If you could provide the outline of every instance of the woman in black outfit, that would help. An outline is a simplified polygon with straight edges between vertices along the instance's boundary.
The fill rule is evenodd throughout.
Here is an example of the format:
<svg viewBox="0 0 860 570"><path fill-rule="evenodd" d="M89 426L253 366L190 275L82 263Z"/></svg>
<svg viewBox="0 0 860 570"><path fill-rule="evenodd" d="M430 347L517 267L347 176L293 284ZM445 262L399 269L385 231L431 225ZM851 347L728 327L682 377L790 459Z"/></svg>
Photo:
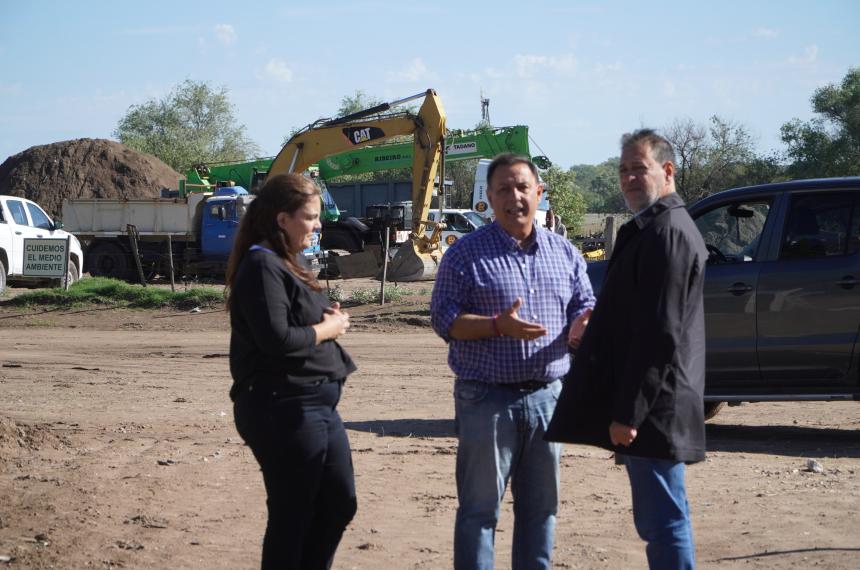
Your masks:
<svg viewBox="0 0 860 570"><path fill-rule="evenodd" d="M262 568L311 570L330 568L341 536L357 510L350 446L337 406L346 376L357 368L335 339L349 328L349 317L336 303L331 306L312 273L299 264L300 251L309 246L314 231L319 228L320 192L312 181L300 175L288 174L271 177L248 207L237 234L227 270L228 304L231 320L230 368L234 383L230 392L237 429L261 466L267 495L268 521L263 545Z"/></svg>

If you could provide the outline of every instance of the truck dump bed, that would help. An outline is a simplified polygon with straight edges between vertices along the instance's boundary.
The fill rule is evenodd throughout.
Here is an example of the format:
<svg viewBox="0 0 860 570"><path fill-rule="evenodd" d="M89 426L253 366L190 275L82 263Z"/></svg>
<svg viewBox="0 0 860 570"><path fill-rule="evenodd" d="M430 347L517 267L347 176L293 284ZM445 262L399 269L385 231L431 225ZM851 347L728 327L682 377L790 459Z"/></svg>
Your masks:
<svg viewBox="0 0 860 570"><path fill-rule="evenodd" d="M115 200L109 199L71 199L63 202L63 221L65 230L81 236L113 235L126 233L128 224L135 225L141 237L151 235L193 236L201 205L207 196L203 194L191 194L188 198Z"/></svg>

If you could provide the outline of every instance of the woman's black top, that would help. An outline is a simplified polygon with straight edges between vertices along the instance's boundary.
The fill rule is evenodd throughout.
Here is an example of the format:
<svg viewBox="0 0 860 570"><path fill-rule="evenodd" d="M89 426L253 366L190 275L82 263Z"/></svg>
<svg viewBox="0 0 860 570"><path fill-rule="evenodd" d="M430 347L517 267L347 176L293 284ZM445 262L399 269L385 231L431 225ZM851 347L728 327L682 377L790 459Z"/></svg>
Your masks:
<svg viewBox="0 0 860 570"><path fill-rule="evenodd" d="M229 394L235 399L240 390L253 386L272 386L280 383L309 384L342 379L357 369L351 358L335 340L326 340L316 346L316 335L311 326L322 321L324 310L330 306L324 293L313 291L290 271L278 255L265 249L255 247L248 252L240 264L231 293L231 321L230 368L234 383Z"/></svg>

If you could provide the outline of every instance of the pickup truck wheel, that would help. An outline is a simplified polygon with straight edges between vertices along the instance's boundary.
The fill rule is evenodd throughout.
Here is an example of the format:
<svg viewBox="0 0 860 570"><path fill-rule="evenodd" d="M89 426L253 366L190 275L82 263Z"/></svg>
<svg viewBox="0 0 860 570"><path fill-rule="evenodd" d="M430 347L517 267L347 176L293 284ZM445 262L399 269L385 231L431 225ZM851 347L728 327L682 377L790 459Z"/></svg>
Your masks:
<svg viewBox="0 0 860 570"><path fill-rule="evenodd" d="M6 287L7 275L5 265L1 259L0 262L0 293L4 292Z"/></svg>
<svg viewBox="0 0 860 570"><path fill-rule="evenodd" d="M129 273L129 257L123 249L115 244L106 243L102 243L93 246L87 254L87 258L89 269L89 273L93 276L98 276L119 279L125 279Z"/></svg>
<svg viewBox="0 0 860 570"><path fill-rule="evenodd" d="M80 280L80 273L79 269L77 265L74 261L70 261L68 272L68 279L69 287Z"/></svg>
<svg viewBox="0 0 860 570"><path fill-rule="evenodd" d="M70 260L67 272L68 286L70 287L80 279L80 273L78 268L76 264L73 260ZM52 286L59 288L63 286L63 279L57 279L53 281Z"/></svg>
<svg viewBox="0 0 860 570"><path fill-rule="evenodd" d="M704 407L704 417L705 421L712 420L725 405L725 402L705 402Z"/></svg>

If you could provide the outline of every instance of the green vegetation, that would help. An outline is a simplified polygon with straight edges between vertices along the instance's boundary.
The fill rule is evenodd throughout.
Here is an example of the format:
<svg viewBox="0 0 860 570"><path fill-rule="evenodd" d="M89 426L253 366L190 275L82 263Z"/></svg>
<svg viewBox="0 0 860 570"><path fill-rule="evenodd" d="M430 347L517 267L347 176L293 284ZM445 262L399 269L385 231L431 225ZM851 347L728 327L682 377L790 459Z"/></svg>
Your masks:
<svg viewBox="0 0 860 570"><path fill-rule="evenodd" d="M658 130L671 141L676 151L676 185L678 193L689 203L719 191L735 187L806 178L860 175L860 68L850 68L840 83L827 85L815 90L811 98L812 109L817 115L809 121L794 119L782 125L781 138L787 149L759 153L755 151L756 138L743 124L715 115L704 125L687 118L679 118ZM572 167L574 191L584 194L588 212L626 212L618 185L618 158L614 157L598 165L577 165Z"/></svg>
<svg viewBox="0 0 860 570"><path fill-rule="evenodd" d="M152 99L140 105L132 105L120 120L113 134L123 144L133 149L154 155L179 172L184 172L189 168L202 162L240 161L259 154L259 147L246 136L244 125L237 124L232 104L228 99L226 86L214 90L208 83L186 80L161 100Z"/></svg>
<svg viewBox="0 0 860 570"><path fill-rule="evenodd" d="M813 110L819 116L806 122L795 119L783 125L781 132L782 139L788 147L787 155L791 162L788 168L789 176L798 178L855 175L860 174L860 68L851 68L839 85L830 84L816 90L811 99Z"/></svg>
<svg viewBox="0 0 860 570"><path fill-rule="evenodd" d="M583 192L578 189L576 183L576 174L572 169L566 171L556 166L552 166L541 175L548 187L550 205L554 213L560 216L568 231L571 236L579 233L587 206L586 198Z"/></svg>
<svg viewBox="0 0 860 570"><path fill-rule="evenodd" d="M333 302L343 303L347 298L347 296L340 284L336 284L335 286L329 289L329 300Z"/></svg>
<svg viewBox="0 0 860 570"><path fill-rule="evenodd" d="M380 299L380 293L379 289L355 289L349 296L347 302L351 304L364 304L379 303ZM384 289L386 302L398 302L402 300L404 296L410 293L410 289L393 285L386 285Z"/></svg>
<svg viewBox="0 0 860 570"><path fill-rule="evenodd" d="M223 302L223 294L219 290L209 287L196 288L181 292L172 292L167 288L144 287L113 279L96 277L82 280L72 285L67 292L60 288L38 290L22 294L8 300L2 301L4 305L21 307L44 306L68 308L95 305L140 308L158 308L167 307L179 310L189 310L195 307L213 307Z"/></svg>

